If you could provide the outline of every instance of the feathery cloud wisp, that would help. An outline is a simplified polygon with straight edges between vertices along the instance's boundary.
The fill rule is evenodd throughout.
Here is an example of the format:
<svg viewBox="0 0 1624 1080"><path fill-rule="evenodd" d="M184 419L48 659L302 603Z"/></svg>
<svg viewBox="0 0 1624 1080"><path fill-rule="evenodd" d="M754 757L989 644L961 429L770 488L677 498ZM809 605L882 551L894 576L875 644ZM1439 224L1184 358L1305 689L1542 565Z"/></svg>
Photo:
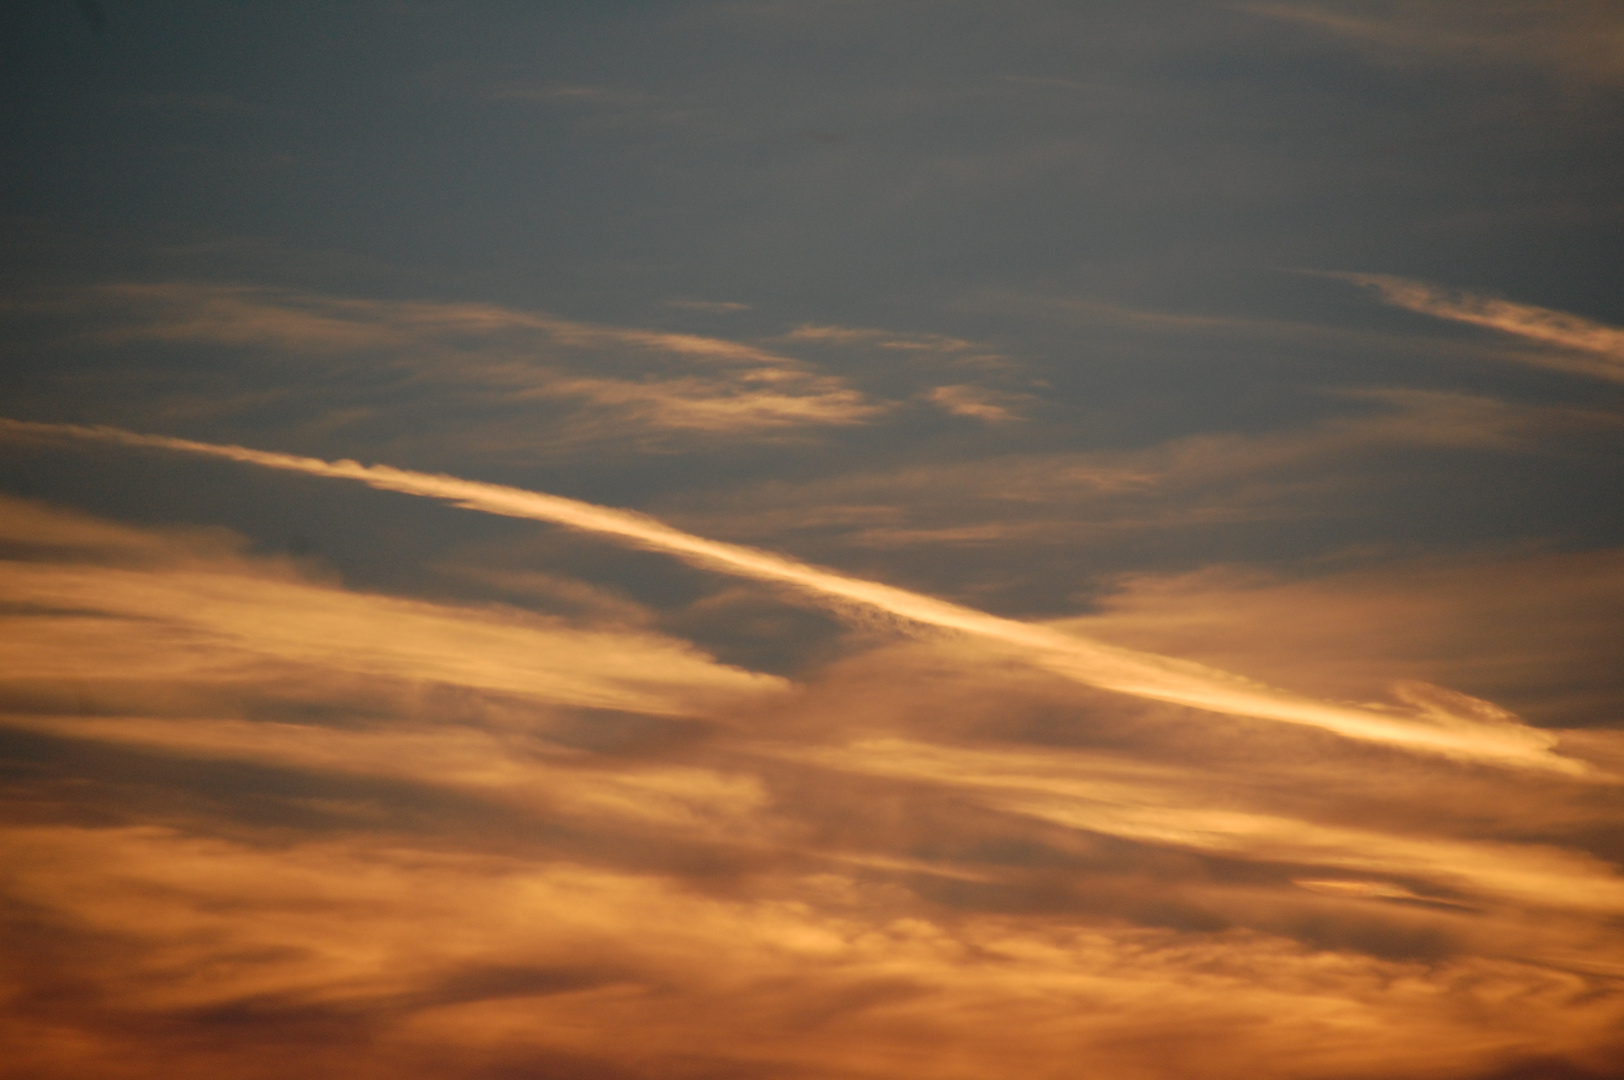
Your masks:
<svg viewBox="0 0 1624 1080"><path fill-rule="evenodd" d="M302 360L340 366L357 385L375 390L402 381L440 388L471 409L487 412L479 429L489 431L488 411L536 401L569 402L571 438L588 441L654 434L704 436L783 434L794 430L865 423L885 413L889 407L809 363L768 348L714 336L587 323L485 303L375 300L262 287L173 281L106 285L43 307L99 316L122 312L122 320L83 339L103 348L145 342L258 350L278 365ZM700 305L707 310L742 310L746 305Z"/></svg>
<svg viewBox="0 0 1624 1080"><path fill-rule="evenodd" d="M1565 312L1435 286L1427 283L1387 275L1352 273L1327 274L1377 291L1386 303L1431 316L1485 327L1540 343L1591 354L1603 358L1600 362L1565 356L1528 355L1520 358L1534 364L1624 381L1624 330Z"/></svg>
<svg viewBox="0 0 1624 1080"><path fill-rule="evenodd" d="M673 555L700 566L791 587L846 612L882 616L974 636L1086 685L1213 712L1311 726L1347 737L1462 759L1579 775L1586 771L1580 763L1551 753L1552 736L1518 724L1437 727L1368 709L1317 701L1194 663L1110 646L1046 627L1007 619L894 587L841 574L763 551L691 535L644 515L517 488L342 460L336 462L100 427L45 424L3 420L0 429L19 435L66 437L192 453L311 475L358 481L374 488L446 500L462 508L562 525Z"/></svg>
<svg viewBox="0 0 1624 1080"><path fill-rule="evenodd" d="M1243 3L1236 8L1248 14L1292 22L1353 43L1387 59L1542 69L1572 87L1615 87L1624 75L1624 29L1617 17L1616 5L1604 0L1546 0L1540 4L1516 0L1481 0L1473 5L1373 2L1366 0L1315 3Z"/></svg>

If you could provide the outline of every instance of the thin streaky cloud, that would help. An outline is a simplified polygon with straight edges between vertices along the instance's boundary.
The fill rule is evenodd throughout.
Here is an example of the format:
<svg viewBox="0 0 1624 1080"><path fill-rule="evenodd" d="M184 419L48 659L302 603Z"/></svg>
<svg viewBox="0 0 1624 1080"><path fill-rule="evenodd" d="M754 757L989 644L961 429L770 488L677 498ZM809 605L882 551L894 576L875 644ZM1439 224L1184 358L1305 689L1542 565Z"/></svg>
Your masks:
<svg viewBox="0 0 1624 1080"><path fill-rule="evenodd" d="M795 358L739 342L695 334L593 324L483 303L395 302L325 296L294 290L184 282L132 283L106 285L90 292L81 305L89 310L112 303L134 304L154 314L147 321L104 332L100 340L114 344L132 340L184 341L233 345L264 344L312 352L409 345L435 334L492 334L509 331L528 331L543 334L559 345L582 348L630 347L716 363L791 368L802 366Z"/></svg>
<svg viewBox="0 0 1624 1080"><path fill-rule="evenodd" d="M1357 0L1327 3L1245 3L1234 9L1255 16L1289 21L1361 46L1386 59L1541 68L1570 86L1602 88L1616 85L1624 75L1624 28L1617 16L1617 5L1609 0L1481 0L1471 5L1435 3L1398 4Z"/></svg>
<svg viewBox="0 0 1624 1080"><path fill-rule="evenodd" d="M550 85L516 84L492 90L488 96L493 100L531 102L552 102L572 104L621 105L621 106L646 104L652 99L637 91L619 87L595 85Z"/></svg>
<svg viewBox="0 0 1624 1080"><path fill-rule="evenodd" d="M100 678L206 678L235 663L276 662L379 678L407 678L558 703L666 715L693 715L723 695L769 691L782 686L777 678L719 665L689 647L644 631L562 625L542 618L350 592L315 583L267 578L225 562L151 569L0 562L0 597L29 611L95 613L95 617L30 618L27 629L0 617L0 646L0 668L14 677L71 678L93 669Z"/></svg>
<svg viewBox="0 0 1624 1080"><path fill-rule="evenodd" d="M855 772L935 783L976 793L987 806L1097 833L1187 850L1436 881L1440 885L1541 906L1612 913L1624 912L1624 880L1592 857L1547 846L1399 835L1357 825L1328 824L1191 795L1201 782L1197 774L1145 766L1047 748L1042 753L937 745L897 738L879 738L836 747L761 747L759 751Z"/></svg>
<svg viewBox="0 0 1624 1080"><path fill-rule="evenodd" d="M64 437L203 455L310 475L358 481L374 488L446 500L464 509L545 522L611 537L645 549L667 553L703 567L788 586L850 614L873 615L975 636L1085 685L1219 713L1310 726L1355 739L1459 759L1578 775L1592 773L1585 764L1550 752L1555 736L1524 726L1438 727L1367 709L1314 700L1194 663L1105 645L1046 627L1007 619L887 585L850 577L760 550L694 536L646 516L552 495L443 475L305 457L126 431L116 428L3 420L0 429L21 436Z"/></svg>
<svg viewBox="0 0 1624 1080"><path fill-rule="evenodd" d="M706 301L673 299L664 301L665 306L687 310L691 310L717 314L729 314L744 311L751 310L752 305L740 302L720 301Z"/></svg>
<svg viewBox="0 0 1624 1080"><path fill-rule="evenodd" d="M268 288L162 282L107 285L74 299L34 305L101 314L130 307L141 317L95 333L91 340L103 346L148 341L276 350L276 363L337 356L375 379L404 377L418 383L444 386L474 407L507 407L528 398L567 402L574 416L555 436L565 442L617 436L647 439L672 434L731 436L867 423L892 407L791 356L746 343L689 333L592 324L488 304L366 300ZM746 310L742 304L671 301L712 313ZM290 379L276 394L297 397L299 381ZM223 398L215 394L206 407L219 409Z"/></svg>
<svg viewBox="0 0 1624 1080"><path fill-rule="evenodd" d="M1376 290L1386 303L1430 316L1481 326L1543 344L1589 353L1605 359L1599 363L1533 355L1520 357L1526 362L1566 370L1579 370L1616 381L1624 381L1624 330L1565 312L1440 287L1428 283L1387 275L1355 273L1331 273L1323 274Z"/></svg>
<svg viewBox="0 0 1624 1080"><path fill-rule="evenodd" d="M937 334L898 332L882 329L813 324L801 324L783 336L783 340L794 342L814 342L839 345L855 345L866 344L888 349L949 352L957 352L979 347L974 342Z"/></svg>
<svg viewBox="0 0 1624 1080"><path fill-rule="evenodd" d="M203 760L241 761L362 777L386 777L474 792L516 804L551 808L603 820L639 821L734 844L763 840L770 828L762 813L766 799L763 785L755 777L703 767L641 762L616 770L582 769L577 755L559 749L516 758L498 734L464 728L430 730L404 725L386 734L274 722L218 719L176 721L136 716L104 718L0 715L0 731L45 733L73 739L178 752Z"/></svg>
<svg viewBox="0 0 1624 1080"><path fill-rule="evenodd" d="M775 371L746 374L728 383L697 378L644 382L616 379L558 377L513 397L574 398L637 417L662 430L709 431L719 433L766 430L806 425L848 425L864 422L885 410L832 378L807 376L792 379L785 393Z"/></svg>

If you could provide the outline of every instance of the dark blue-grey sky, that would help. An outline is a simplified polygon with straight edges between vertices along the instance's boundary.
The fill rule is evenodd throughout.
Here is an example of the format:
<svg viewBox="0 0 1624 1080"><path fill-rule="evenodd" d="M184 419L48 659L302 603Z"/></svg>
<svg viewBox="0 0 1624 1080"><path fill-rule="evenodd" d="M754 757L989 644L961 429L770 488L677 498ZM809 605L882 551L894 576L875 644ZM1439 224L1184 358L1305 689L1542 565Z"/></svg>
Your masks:
<svg viewBox="0 0 1624 1080"><path fill-rule="evenodd" d="M1276 3L833 0L637 3L13 3L0 6L0 764L4 764L9 1037L29 1077L955 1077L1230 1078L1491 1080L1618 1077L1624 962L1619 786L1624 756L1624 14L1605 0L1286 0Z"/></svg>

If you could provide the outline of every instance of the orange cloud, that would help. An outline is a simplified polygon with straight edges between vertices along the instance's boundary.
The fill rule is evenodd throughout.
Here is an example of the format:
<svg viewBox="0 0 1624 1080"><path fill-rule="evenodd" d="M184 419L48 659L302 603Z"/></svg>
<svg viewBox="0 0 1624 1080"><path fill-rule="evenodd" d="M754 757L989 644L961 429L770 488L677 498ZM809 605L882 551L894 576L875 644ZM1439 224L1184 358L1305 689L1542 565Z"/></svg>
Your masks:
<svg viewBox="0 0 1624 1080"><path fill-rule="evenodd" d="M1021 419L1015 408L1032 400L1029 396L1006 393L969 385L940 386L928 393L925 398L950 414L997 423Z"/></svg>
<svg viewBox="0 0 1624 1080"><path fill-rule="evenodd" d="M1556 437L1618 428L1616 416L1579 409L1519 405L1478 395L1376 388L1337 395L1370 408L1297 427L1258 433L1229 432L1188 436L1130 451L1013 454L854 473L798 484L779 481L684 500L685 516L739 536L779 537L804 530L803 542L837 543L848 549L886 549L999 542L1072 545L1147 533L1171 534L1222 525L1337 516L1346 512L1346 496L1403 484L1384 459L1392 451L1504 454L1540 452Z"/></svg>
<svg viewBox="0 0 1624 1080"><path fill-rule="evenodd" d="M487 304L363 300L260 287L166 282L103 285L76 301L90 315L117 316L117 323L88 335L93 343L106 346L145 341L275 348L284 364L298 357L442 387L466 398L494 397L499 404L547 399L572 402L593 414L576 418L569 434L578 439L602 437L607 429L727 434L862 423L881 415L887 407L798 359L755 345L694 334L597 325Z"/></svg>
<svg viewBox="0 0 1624 1080"><path fill-rule="evenodd" d="M9 933L1 1025L14 1069L43 1077L363 1076L385 1080L482 1075L883 1077L918 1073L981 1080L1052 1074L1084 1059L1101 1079L1358 1076L1454 1079L1543 1061L1604 1076L1619 1042L1623 878L1604 854L1615 794L1550 771L1483 769L1265 724L1218 724L1186 710L1090 690L962 636L894 640L787 686L716 664L610 604L596 624L352 592L240 552L226 533L140 530L21 502L0 517L11 560L0 575L12 661L0 688L0 743L11 771L1 834L0 925ZM641 721L587 706L610 700L632 708L683 708L707 721L704 736L592 749L601 728ZM265 716L254 696L297 695L328 710ZM1416 709L1468 713L1481 706L1411 687ZM22 694L27 681L88 688L88 703ZM412 679L453 694L400 695Z"/></svg>
<svg viewBox="0 0 1624 1080"><path fill-rule="evenodd" d="M10 670L60 679L82 669L76 660L60 671L49 665L76 656L95 656L100 674L205 675L232 653L289 663L312 663L358 674L410 678L582 705L663 713L687 712L678 692L745 692L773 687L773 679L722 667L686 648L642 633L583 630L532 616L359 595L320 585L262 579L220 568L153 570L14 564L0 568L0 590L12 602L72 613L58 617L30 617L28 635L8 636L0 650ZM205 651L187 648L193 642L207 642Z"/></svg>
<svg viewBox="0 0 1624 1080"><path fill-rule="evenodd" d="M1336 277L1375 289L1387 303L1431 316L1481 326L1538 343L1602 358L1596 361L1565 353L1518 354L1515 358L1530 364L1624 381L1624 330L1564 312L1458 291L1393 276L1368 274L1332 274Z"/></svg>
<svg viewBox="0 0 1624 1080"><path fill-rule="evenodd" d="M1548 725L1589 726L1613 721L1619 692L1623 691L1614 629L1624 597L1624 552L1605 549L1591 552L1502 553L1444 559L1421 558L1368 568L1288 578L1235 567L1211 567L1194 573L1123 575L1099 601L1097 613L1063 622L1070 629L1129 647L1173 653L1334 698L1359 700L1379 696L1396 680L1441 684L1501 702Z"/></svg>
<svg viewBox="0 0 1624 1080"><path fill-rule="evenodd" d="M1049 748L1040 753L931 745L888 739L798 752L842 770L916 779L967 789L997 808L1047 819L1072 828L1176 847L1353 871L1432 880L1447 888L1542 907L1601 913L1624 913L1624 879L1600 860L1552 848L1505 844L1464 843L1439 836L1401 836L1290 817L1214 805L1204 782L1194 775L1087 755L1071 755Z"/></svg>
<svg viewBox="0 0 1624 1080"><path fill-rule="evenodd" d="M1621 1015L1613 995L1586 993L1584 979L1494 959L1467 957L1426 965L1306 951L1264 936L1233 932L1192 939L1172 932L992 915L925 919L862 885L843 901L815 906L775 897L707 896L653 877L495 857L383 849L317 841L278 851L158 829L49 829L10 830L6 837L15 898L70 918L118 952L72 954L75 976L97 996L73 1013L48 1000L29 1004L22 1062L65 1076L65 1062L98 1074L191 1076L227 1066L236 1075L445 1076L500 1070L599 1076L799 1075L877 1077L919 1072L970 1080L1054 1074L1057 1062L1088 1061L1091 1075L1121 1080L1170 1074L1199 1079L1371 1074L1401 1066L1404 1076L1452 1077L1554 1054L1601 1068ZM117 1021L149 1017L145 1033ZM795 882L815 896L819 881Z"/></svg>
<svg viewBox="0 0 1624 1080"><path fill-rule="evenodd" d="M0 597L18 613L1 615L0 656L9 679L73 680L77 678L230 681L257 667L279 665L488 691L555 703L675 715L703 712L724 696L772 691L782 685L774 678L723 666L687 645L637 628L589 628L510 609L461 607L355 592L298 577L282 565L247 562L227 551L221 538L152 536L6 499L7 521L0 533L15 544L78 549L124 565L99 565L94 561L0 561Z"/></svg>
<svg viewBox="0 0 1624 1080"><path fill-rule="evenodd" d="M758 550L696 537L641 515L514 488L349 461L332 462L111 429L3 421L3 426L14 433L79 438L207 455L311 475L359 481L375 488L446 500L465 508L563 525L674 555L702 566L788 586L847 611L872 613L976 637L1088 685L1215 712L1314 726L1348 737L1474 760L1583 774L1582 764L1550 753L1551 737L1535 729L1504 724L1466 728L1419 723L1370 709L1315 701L1190 662L1121 649L1040 626L1005 619L893 587L842 575Z"/></svg>

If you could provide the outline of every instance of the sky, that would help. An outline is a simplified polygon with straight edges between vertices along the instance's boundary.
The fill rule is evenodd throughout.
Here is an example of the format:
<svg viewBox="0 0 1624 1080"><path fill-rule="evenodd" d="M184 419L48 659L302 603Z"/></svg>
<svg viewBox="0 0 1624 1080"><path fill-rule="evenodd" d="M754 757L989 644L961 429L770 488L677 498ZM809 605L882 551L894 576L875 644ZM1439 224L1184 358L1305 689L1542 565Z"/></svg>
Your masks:
<svg viewBox="0 0 1624 1080"><path fill-rule="evenodd" d="M1624 1080L1624 18L1614 0L628 0L230 4L212 0L15 0L0 7L0 965L0 1046L23 1080L891 1080Z"/></svg>

